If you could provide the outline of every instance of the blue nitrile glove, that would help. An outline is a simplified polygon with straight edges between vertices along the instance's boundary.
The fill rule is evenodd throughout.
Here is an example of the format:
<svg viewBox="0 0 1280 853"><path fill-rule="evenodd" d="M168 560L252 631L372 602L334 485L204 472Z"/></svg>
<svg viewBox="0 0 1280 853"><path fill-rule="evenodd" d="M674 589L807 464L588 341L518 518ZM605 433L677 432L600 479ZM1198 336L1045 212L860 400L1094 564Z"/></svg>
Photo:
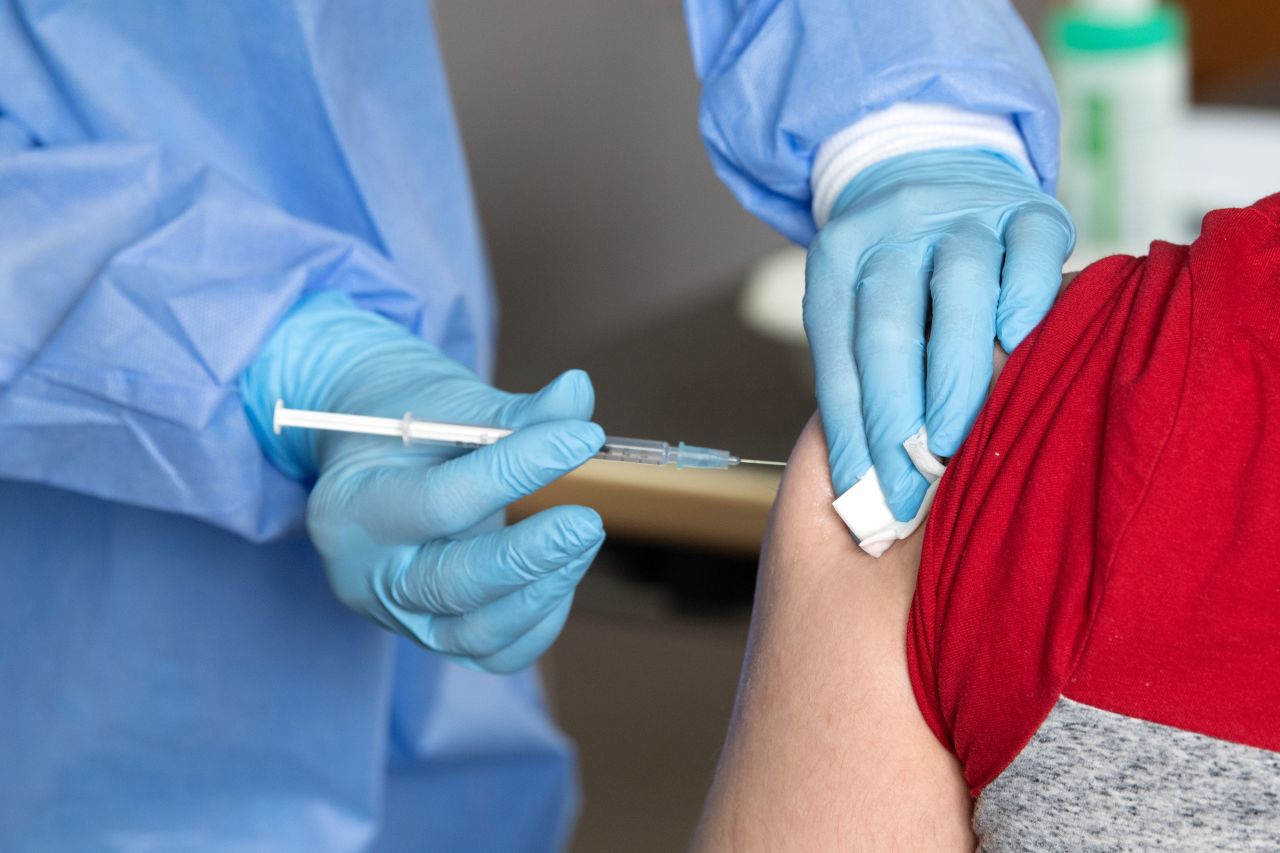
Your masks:
<svg viewBox="0 0 1280 853"><path fill-rule="evenodd" d="M904 521L915 516L928 485L904 452L903 442L926 425L929 449L940 458L953 455L968 433L985 396L991 375L993 339L1011 352L1044 316L1058 292L1062 266L1074 245L1074 228L1064 208L1040 189L1035 179L999 154L979 149L951 149L904 154L879 163L856 176L837 199L830 221L812 241L807 260L804 322L814 359L817 396L829 447L832 481L837 495L852 487L874 465L894 517ZM925 371L926 321L931 318Z"/></svg>
<svg viewBox="0 0 1280 853"><path fill-rule="evenodd" d="M307 529L323 560L334 595L352 609L436 652L476 668L507 673L529 665L548 648L563 627L577 585L604 541L601 519L593 510L578 506L558 506L504 528L488 522L509 503L544 486L589 460L603 446L604 432L589 420L595 400L587 374L570 370L533 395L512 395L492 388L467 369L393 323L355 306L344 295L324 294L306 298L282 321L242 380L242 394L268 454L281 469L300 479L317 478L308 503ZM396 439L293 429L273 435L270 415L278 397L291 407L400 418L408 411L417 419L508 427L518 431L493 445L469 452L426 443L406 447Z"/></svg>

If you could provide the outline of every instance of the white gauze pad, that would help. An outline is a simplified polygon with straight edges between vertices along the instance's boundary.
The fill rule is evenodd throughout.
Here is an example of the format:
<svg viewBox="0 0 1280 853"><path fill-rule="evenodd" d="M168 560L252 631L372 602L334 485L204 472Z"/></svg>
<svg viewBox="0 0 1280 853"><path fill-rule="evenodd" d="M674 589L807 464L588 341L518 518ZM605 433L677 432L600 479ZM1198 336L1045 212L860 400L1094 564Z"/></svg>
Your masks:
<svg viewBox="0 0 1280 853"><path fill-rule="evenodd" d="M857 540L860 548L877 559L895 542L906 538L918 528L930 508L939 481L945 470L943 463L927 449L927 431L923 427L904 442L903 446L915 467L928 482L929 486L918 512L910 521L902 522L895 519L884 497L874 466L852 487L833 502L833 507Z"/></svg>

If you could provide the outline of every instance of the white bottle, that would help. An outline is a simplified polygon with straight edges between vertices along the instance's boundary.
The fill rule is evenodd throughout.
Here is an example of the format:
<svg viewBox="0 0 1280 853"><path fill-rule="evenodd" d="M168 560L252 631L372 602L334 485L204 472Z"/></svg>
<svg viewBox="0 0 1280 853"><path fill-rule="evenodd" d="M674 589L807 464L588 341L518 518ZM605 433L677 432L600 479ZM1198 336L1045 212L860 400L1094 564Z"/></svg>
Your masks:
<svg viewBox="0 0 1280 853"><path fill-rule="evenodd" d="M1062 159L1059 196L1075 220L1082 254L1096 256L1116 251L1144 254L1151 239L1181 239L1188 235L1180 204L1179 144L1188 109L1188 61L1185 20L1178 8L1151 0L1078 0L1074 6L1057 14L1052 20L1048 48L1062 111Z"/></svg>

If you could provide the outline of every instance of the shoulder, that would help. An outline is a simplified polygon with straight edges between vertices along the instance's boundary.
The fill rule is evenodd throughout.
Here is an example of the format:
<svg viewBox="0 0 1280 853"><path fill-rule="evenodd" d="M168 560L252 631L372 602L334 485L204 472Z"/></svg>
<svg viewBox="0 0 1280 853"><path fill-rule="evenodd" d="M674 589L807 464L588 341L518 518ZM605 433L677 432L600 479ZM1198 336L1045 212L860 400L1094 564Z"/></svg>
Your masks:
<svg viewBox="0 0 1280 853"><path fill-rule="evenodd" d="M700 833L699 849L973 849L969 826L971 805L954 758L933 737L920 716L907 677L903 637L914 584L920 537L898 543L878 562L860 551L832 509L825 441L815 418L806 429L792 454L771 521L761 564L750 642L732 724Z"/></svg>

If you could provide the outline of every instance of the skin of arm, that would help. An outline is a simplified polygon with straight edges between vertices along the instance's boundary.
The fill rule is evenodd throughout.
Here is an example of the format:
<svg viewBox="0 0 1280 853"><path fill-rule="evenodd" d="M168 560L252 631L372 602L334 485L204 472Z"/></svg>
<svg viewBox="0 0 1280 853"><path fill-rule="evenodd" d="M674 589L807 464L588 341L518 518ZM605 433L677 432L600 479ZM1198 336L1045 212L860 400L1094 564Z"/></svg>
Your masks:
<svg viewBox="0 0 1280 853"><path fill-rule="evenodd" d="M907 674L905 642L907 615L915 587L924 527L876 560L860 550L833 509L825 438L816 415L804 429L791 455L770 521L762 556L748 648L728 737L692 848L696 851L749 851L974 850L970 825L972 802L957 761L929 730L917 707ZM1003 366L1004 354L997 349L995 374Z"/></svg>

